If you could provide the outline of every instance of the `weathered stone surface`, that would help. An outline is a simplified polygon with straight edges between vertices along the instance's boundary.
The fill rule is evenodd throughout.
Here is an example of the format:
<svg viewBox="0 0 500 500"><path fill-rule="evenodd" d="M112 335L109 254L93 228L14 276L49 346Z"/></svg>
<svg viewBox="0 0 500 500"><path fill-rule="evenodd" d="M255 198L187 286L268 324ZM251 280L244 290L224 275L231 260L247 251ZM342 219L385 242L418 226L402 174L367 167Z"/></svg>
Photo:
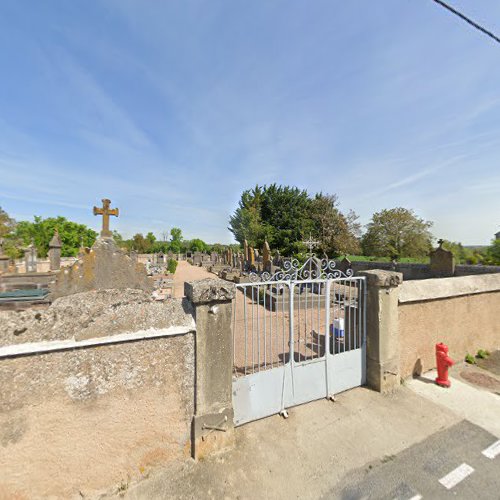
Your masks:
<svg viewBox="0 0 500 500"><path fill-rule="evenodd" d="M468 295L500 291L500 274L484 274L484 275L442 278L405 282L400 290L399 301L401 303L431 300Z"/></svg>
<svg viewBox="0 0 500 500"><path fill-rule="evenodd" d="M376 270L359 273L367 277L366 327L367 343L367 383L369 387L383 393L391 392L399 386L399 324L398 307L399 285L402 281L402 273Z"/></svg>
<svg viewBox="0 0 500 500"><path fill-rule="evenodd" d="M4 359L0 363L0 498L82 498L101 498L102 490L115 490L125 482L139 480L156 467L164 467L174 460L185 460L189 454L191 423L194 407L194 334L182 335L39 355Z"/></svg>
<svg viewBox="0 0 500 500"><path fill-rule="evenodd" d="M395 287L400 285L403 281L403 277L402 273L395 272L382 270L371 270L367 271L363 271L359 273L359 276L366 276L368 286L385 287Z"/></svg>
<svg viewBox="0 0 500 500"><path fill-rule="evenodd" d="M124 289L129 288L153 291L153 281L147 276L145 267L141 264L134 261L117 247L112 239L104 238L98 238L90 251L84 253L75 264L59 273L55 284L51 291L51 297L54 299L59 297L92 290L115 289Z"/></svg>
<svg viewBox="0 0 500 500"><path fill-rule="evenodd" d="M48 255L50 263L50 270L55 271L60 269L61 261L61 251L62 243L58 232L56 228L54 235L49 244L49 248Z"/></svg>
<svg viewBox="0 0 500 500"><path fill-rule="evenodd" d="M8 311L0 312L0 345L7 345L46 340L61 340L74 338L78 340L149 329L161 329L173 326L194 326L192 306L185 300L171 300L164 302L155 301L149 293L139 290L113 290L91 291L60 298L44 310L28 310L21 312Z"/></svg>
<svg viewBox="0 0 500 500"><path fill-rule="evenodd" d="M186 282L184 288L186 297L194 304L205 304L215 302L226 302L233 299L235 295L235 286L221 279L213 279L207 278L207 279L191 282Z"/></svg>

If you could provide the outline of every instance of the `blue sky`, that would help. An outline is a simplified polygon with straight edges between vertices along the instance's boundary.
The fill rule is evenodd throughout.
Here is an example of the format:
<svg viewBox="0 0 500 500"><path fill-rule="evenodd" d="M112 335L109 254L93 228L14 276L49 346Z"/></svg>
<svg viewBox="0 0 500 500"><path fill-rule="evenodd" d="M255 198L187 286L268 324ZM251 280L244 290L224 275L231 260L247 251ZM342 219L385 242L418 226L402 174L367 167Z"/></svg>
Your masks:
<svg viewBox="0 0 500 500"><path fill-rule="evenodd" d="M92 216L91 207L107 196L122 212L111 224L126 236L152 230L158 235L175 225L181 227L186 237L200 237L209 242L233 240L226 226L242 191L255 185L276 182L339 195L342 209L354 209L365 224L378 209L403 206L434 222L434 235L469 244L487 244L500 228L500 46L429 0L349 0L179 1L126 0L37 2L18 0L0 2L0 205L17 219L61 215L99 229L100 221ZM500 2L451 0L453 4L494 31L500 32Z"/></svg>

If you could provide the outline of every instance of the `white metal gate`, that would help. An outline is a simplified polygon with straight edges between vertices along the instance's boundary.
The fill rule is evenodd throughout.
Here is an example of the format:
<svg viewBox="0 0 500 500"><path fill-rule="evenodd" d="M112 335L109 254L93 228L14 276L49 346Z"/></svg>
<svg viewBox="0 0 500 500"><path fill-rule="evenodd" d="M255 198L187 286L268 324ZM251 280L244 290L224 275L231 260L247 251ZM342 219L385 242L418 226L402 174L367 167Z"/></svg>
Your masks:
<svg viewBox="0 0 500 500"><path fill-rule="evenodd" d="M365 322L366 286L364 278L352 276L350 270L344 273L334 268L335 264L329 261L311 258L300 269L294 260L272 277L264 272L259 281L237 284L237 292L233 309L233 390L234 424L239 425L281 412L290 407L318 399L324 398L365 383L365 361L366 345Z"/></svg>

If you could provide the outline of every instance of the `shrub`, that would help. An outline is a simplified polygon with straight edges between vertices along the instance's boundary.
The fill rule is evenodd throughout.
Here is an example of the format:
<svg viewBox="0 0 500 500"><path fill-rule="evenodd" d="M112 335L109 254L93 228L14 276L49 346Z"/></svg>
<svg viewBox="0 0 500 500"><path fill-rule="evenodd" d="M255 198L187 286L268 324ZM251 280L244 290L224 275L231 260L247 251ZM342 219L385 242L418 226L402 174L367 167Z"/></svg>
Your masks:
<svg viewBox="0 0 500 500"><path fill-rule="evenodd" d="M169 259L167 265L167 269L169 274L175 274L175 273L178 263L175 259Z"/></svg>
<svg viewBox="0 0 500 500"><path fill-rule="evenodd" d="M470 364L475 364L476 362L474 356L470 354L467 354L465 357L465 362L469 363Z"/></svg>
<svg viewBox="0 0 500 500"><path fill-rule="evenodd" d="M483 359L487 358L488 357L490 353L486 350L481 349L477 351L476 358Z"/></svg>

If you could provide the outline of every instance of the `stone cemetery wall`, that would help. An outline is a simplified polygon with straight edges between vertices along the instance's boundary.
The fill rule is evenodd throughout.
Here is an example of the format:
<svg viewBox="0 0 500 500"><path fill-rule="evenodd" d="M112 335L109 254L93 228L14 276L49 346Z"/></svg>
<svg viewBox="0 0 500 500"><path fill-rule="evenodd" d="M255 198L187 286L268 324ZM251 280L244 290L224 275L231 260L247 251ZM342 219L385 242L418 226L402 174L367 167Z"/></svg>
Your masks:
<svg viewBox="0 0 500 500"><path fill-rule="evenodd" d="M397 272L402 273L405 281L435 278L431 270L430 265L426 264L404 263L379 262L359 261L354 261L351 264L356 275L362 271L373 270L377 269ZM500 273L500 266L463 265L456 265L454 277L496 273Z"/></svg>
<svg viewBox="0 0 500 500"><path fill-rule="evenodd" d="M455 276L465 276L487 274L500 273L500 266L493 266L471 265L457 265L455 268Z"/></svg>
<svg viewBox="0 0 500 500"><path fill-rule="evenodd" d="M37 259L37 272L45 273L50 271L50 263L49 259ZM75 257L61 257L61 268L69 267L75 263L78 259ZM18 273L26 273L26 267L24 259L16 259L15 263Z"/></svg>
<svg viewBox="0 0 500 500"><path fill-rule="evenodd" d="M380 270L395 271L403 274L403 279L406 280L427 279L432 277L431 274L429 265L425 264L418 264L400 263L394 264L389 262L353 261L351 264L353 269L356 274L362 271L372 270L376 269Z"/></svg>
<svg viewBox="0 0 500 500"><path fill-rule="evenodd" d="M449 346L451 357L460 362L467 353L474 354L480 349L495 350L500 348L500 274L434 279L423 281L404 282L399 288L399 344L401 377L405 377L435 368L435 344L442 341Z"/></svg>
<svg viewBox="0 0 500 500"><path fill-rule="evenodd" d="M44 311L0 312L0 465L0 498L60 497L65 498L96 496L99 491L114 491L147 474L154 467L190 455L190 425L194 410L194 330L193 311L189 302L178 300L160 303L152 300L149 293L139 290L108 290L86 292L58 299Z"/></svg>

